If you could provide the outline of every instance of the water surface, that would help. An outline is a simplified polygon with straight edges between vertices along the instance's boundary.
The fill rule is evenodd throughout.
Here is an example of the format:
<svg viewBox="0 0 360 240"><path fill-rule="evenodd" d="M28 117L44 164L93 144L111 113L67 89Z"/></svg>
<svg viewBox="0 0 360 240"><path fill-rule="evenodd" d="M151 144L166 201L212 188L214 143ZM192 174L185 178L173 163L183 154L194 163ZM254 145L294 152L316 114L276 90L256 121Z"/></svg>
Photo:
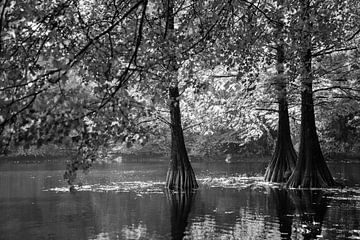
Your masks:
<svg viewBox="0 0 360 240"><path fill-rule="evenodd" d="M78 178L82 185L76 193L70 193L62 177L65 164L48 161L26 163L0 162L0 239L143 239L360 239L360 163L347 163L329 164L333 175L348 186L343 189L315 190L287 190L275 185L269 185L261 180L267 163L255 162L231 163L192 163L201 188L195 192L181 193L167 192L163 189L168 163L128 163L104 164L96 166L86 175L80 174Z"/></svg>

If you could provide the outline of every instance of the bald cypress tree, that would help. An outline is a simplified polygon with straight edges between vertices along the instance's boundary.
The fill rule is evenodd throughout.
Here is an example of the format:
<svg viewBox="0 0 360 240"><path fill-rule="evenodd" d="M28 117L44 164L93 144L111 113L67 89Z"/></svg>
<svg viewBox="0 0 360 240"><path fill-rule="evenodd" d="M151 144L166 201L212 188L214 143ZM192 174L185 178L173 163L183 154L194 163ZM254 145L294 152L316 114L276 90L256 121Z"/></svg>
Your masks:
<svg viewBox="0 0 360 240"><path fill-rule="evenodd" d="M166 182L166 188L173 190L187 190L196 189L198 186L193 169L190 163L185 145L181 120L181 114L179 97L179 92L177 76L178 67L176 61L176 56L174 46L170 46L168 71L172 72L169 76L169 89L168 87L169 99L171 136L171 156L170 165L167 173ZM164 6L166 13L166 26L164 39L169 39L169 41L174 38L174 0L166 0Z"/></svg>
<svg viewBox="0 0 360 240"><path fill-rule="evenodd" d="M274 153L265 173L265 181L274 182L286 182L290 176L295 167L296 159L296 153L293 146L291 138L290 130L287 95L287 80L284 74L285 52L284 30L283 13L283 0L279 0L278 3L277 18L275 23L275 32L274 36L276 43L276 64L277 76L275 82L278 106L278 127L276 145Z"/></svg>
<svg viewBox="0 0 360 240"><path fill-rule="evenodd" d="M301 125L299 157L294 171L287 182L287 187L298 188L308 188L331 187L335 185L335 182L327 166L321 150L319 141L316 129L313 96L313 84L312 63L312 32L311 9L310 0L299 1L300 9L300 17L299 21L301 25L301 32L299 42L299 50L301 69L300 75L301 81Z"/></svg>

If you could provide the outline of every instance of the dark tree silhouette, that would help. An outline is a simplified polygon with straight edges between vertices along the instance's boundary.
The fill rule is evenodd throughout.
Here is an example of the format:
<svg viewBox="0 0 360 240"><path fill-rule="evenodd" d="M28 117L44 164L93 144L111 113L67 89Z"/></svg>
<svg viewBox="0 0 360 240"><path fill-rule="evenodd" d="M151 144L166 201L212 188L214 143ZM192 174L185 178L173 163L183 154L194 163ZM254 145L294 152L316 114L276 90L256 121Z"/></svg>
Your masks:
<svg viewBox="0 0 360 240"><path fill-rule="evenodd" d="M304 1L300 1L300 22L302 26L300 38L300 51L301 77L301 130L299 156L294 172L290 177L287 183L287 187L300 188L306 188L329 187L334 186L335 182L327 166L321 150L316 130L312 87L313 83L312 66L312 33L311 12L310 0L306 0Z"/></svg>
<svg viewBox="0 0 360 240"><path fill-rule="evenodd" d="M192 191L181 191L177 192L166 190L166 195L169 203L171 214L171 235L173 240L183 239L188 222L188 217L195 198L196 192Z"/></svg>

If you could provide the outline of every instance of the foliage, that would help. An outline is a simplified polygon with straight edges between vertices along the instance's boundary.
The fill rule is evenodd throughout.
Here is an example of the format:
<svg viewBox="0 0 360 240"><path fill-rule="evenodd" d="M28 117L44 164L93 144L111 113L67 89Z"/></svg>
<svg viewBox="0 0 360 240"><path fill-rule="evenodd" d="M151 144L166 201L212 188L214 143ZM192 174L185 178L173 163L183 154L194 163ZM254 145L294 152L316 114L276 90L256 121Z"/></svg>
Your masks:
<svg viewBox="0 0 360 240"><path fill-rule="evenodd" d="M174 28L171 36L166 37L168 29L163 1L149 0L106 1L78 0L35 1L31 4L26 1L5 1L0 1L0 149L3 154L14 148L30 148L54 144L77 150L79 155L69 164L67 176L71 183L76 170L89 167L94 160L105 157L110 149L143 145L163 151L168 151L170 135L168 130L169 118L167 91L172 79L180 87L180 100L185 138L191 154L212 155L216 153L269 154L273 149L277 126L276 96L274 88L279 77L276 73L276 55L274 49L277 38L278 8L283 12L284 43L286 50L285 76L288 81L288 93L290 120L294 143L298 142L300 118L298 45L300 37L298 1L222 1L218 0L196 1L174 1ZM314 91L318 129L323 148L328 151L359 151L359 84L359 2L354 0L341 1L312 1Z"/></svg>

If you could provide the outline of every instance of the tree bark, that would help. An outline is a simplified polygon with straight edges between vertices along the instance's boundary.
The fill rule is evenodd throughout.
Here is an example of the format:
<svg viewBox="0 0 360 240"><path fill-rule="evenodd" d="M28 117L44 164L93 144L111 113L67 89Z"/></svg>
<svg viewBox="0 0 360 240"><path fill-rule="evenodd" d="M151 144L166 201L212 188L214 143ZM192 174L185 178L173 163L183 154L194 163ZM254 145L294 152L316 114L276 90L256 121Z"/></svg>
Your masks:
<svg viewBox="0 0 360 240"><path fill-rule="evenodd" d="M310 0L306 0L304 1L300 1L301 9L301 15L302 31L300 39L300 50L301 72L301 125L300 142L299 157L294 171L287 182L287 186L293 188L313 188L330 187L335 186L335 182L327 166L321 150L316 130L312 87L313 81L311 59L312 61L312 47L311 36L312 24L310 18Z"/></svg>
<svg viewBox="0 0 360 240"><path fill-rule="evenodd" d="M288 112L287 103L286 99L280 99L279 102L279 114L278 125L277 140L275 150L271 160L266 170L265 175L265 181L274 182L286 182L289 178L295 168L296 162L296 154L291 140L290 131Z"/></svg>
<svg viewBox="0 0 360 240"><path fill-rule="evenodd" d="M295 150L292 143L290 131L286 84L286 78L284 75L285 51L285 44L283 38L283 19L282 7L278 12L278 16L275 34L275 38L278 42L276 48L276 57L277 62L276 66L277 72L275 83L278 105L278 125L277 138L275 150L271 160L266 170L264 180L271 182L286 182L295 168L296 158L297 158ZM282 1L280 1L280 6L282 6Z"/></svg>
<svg viewBox="0 0 360 240"><path fill-rule="evenodd" d="M190 163L185 145L181 120L181 114L179 100L179 93L177 75L178 67L176 61L176 55L174 46L170 44L174 38L174 0L167 0L164 4L164 9L166 9L166 24L164 38L165 40L170 39L169 52L169 62L167 68L170 73L169 87L169 91L171 127L171 155L170 166L167 173L166 182L166 188L179 191L184 190L189 190L199 188L195 176L195 175Z"/></svg>
<svg viewBox="0 0 360 240"><path fill-rule="evenodd" d="M173 190L189 190L198 188L198 185L195 176L194 172L190 163L185 145L183 134L183 131L181 123L181 115L179 101L179 91L177 86L170 86L169 89L170 105L171 127L171 157L169 171L168 169L166 180L166 188Z"/></svg>

